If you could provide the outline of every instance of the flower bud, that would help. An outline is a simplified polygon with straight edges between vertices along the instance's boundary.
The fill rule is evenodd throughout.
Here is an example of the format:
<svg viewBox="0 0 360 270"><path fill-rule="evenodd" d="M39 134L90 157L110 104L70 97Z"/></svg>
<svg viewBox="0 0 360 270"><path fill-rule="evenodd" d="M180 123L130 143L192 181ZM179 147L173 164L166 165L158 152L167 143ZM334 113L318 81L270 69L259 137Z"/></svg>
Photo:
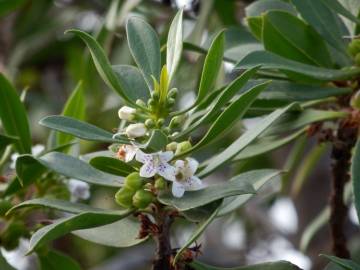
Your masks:
<svg viewBox="0 0 360 270"><path fill-rule="evenodd" d="M125 186L126 187L135 191L141 189L144 183L144 182L142 178L139 174L138 172L134 172L130 174L125 178L124 184Z"/></svg>
<svg viewBox="0 0 360 270"><path fill-rule="evenodd" d="M350 101L352 107L355 109L356 109L360 110L360 90L358 91L352 96L351 101L351 103Z"/></svg>
<svg viewBox="0 0 360 270"><path fill-rule="evenodd" d="M171 98L176 98L176 97L178 94L178 89L174 88L172 88L168 93L168 97Z"/></svg>
<svg viewBox="0 0 360 270"><path fill-rule="evenodd" d="M161 177L160 177L156 179L155 182L155 187L157 190L161 190L165 189L166 185L166 181Z"/></svg>
<svg viewBox="0 0 360 270"><path fill-rule="evenodd" d="M156 102L153 98L150 98L147 103L148 107L152 107L155 106Z"/></svg>
<svg viewBox="0 0 360 270"><path fill-rule="evenodd" d="M134 120L135 117L136 109L126 106L124 106L119 109L118 114L119 118L123 120L130 121Z"/></svg>
<svg viewBox="0 0 360 270"><path fill-rule="evenodd" d="M162 118L161 118L157 120L157 124L158 126L162 126L164 124L165 120Z"/></svg>
<svg viewBox="0 0 360 270"><path fill-rule="evenodd" d="M155 100L158 100L159 98L159 92L158 91L155 91L151 92L151 98Z"/></svg>
<svg viewBox="0 0 360 270"><path fill-rule="evenodd" d="M175 99L173 98L168 98L167 101L167 107L169 107L169 108L173 106L174 106L175 102Z"/></svg>
<svg viewBox="0 0 360 270"><path fill-rule="evenodd" d="M166 151L170 151L175 152L177 148L177 142L172 142L166 145Z"/></svg>
<svg viewBox="0 0 360 270"><path fill-rule="evenodd" d="M147 119L145 122L145 124L147 128L151 128L155 126L155 122L151 119Z"/></svg>
<svg viewBox="0 0 360 270"><path fill-rule="evenodd" d="M351 41L348 46L348 50L350 54L354 57L360 52L360 41L359 39L355 39Z"/></svg>
<svg viewBox="0 0 360 270"><path fill-rule="evenodd" d="M178 143L177 148L175 154L176 155L178 155L192 148L192 146L190 142L188 141L184 141L180 143Z"/></svg>
<svg viewBox="0 0 360 270"><path fill-rule="evenodd" d="M138 208L143 209L149 206L150 203L154 200L154 196L152 192L145 190L138 190L133 197L133 205Z"/></svg>
<svg viewBox="0 0 360 270"><path fill-rule="evenodd" d="M125 132L128 137L131 138L144 137L147 131L147 130L146 126L142 123L137 123L135 124L131 124L127 127Z"/></svg>
<svg viewBox="0 0 360 270"><path fill-rule="evenodd" d="M137 99L136 102L137 105L141 107L146 107L146 103L142 100L141 99Z"/></svg>
<svg viewBox="0 0 360 270"><path fill-rule="evenodd" d="M130 208L133 206L132 201L132 199L135 193L135 191L125 186L124 185L115 195L115 201L121 206L125 208Z"/></svg>
<svg viewBox="0 0 360 270"><path fill-rule="evenodd" d="M168 127L164 127L162 130L164 133L168 135L170 133L171 129Z"/></svg>
<svg viewBox="0 0 360 270"><path fill-rule="evenodd" d="M183 121L184 117L182 116L176 116L172 118L169 125L170 128L175 128L179 126Z"/></svg>

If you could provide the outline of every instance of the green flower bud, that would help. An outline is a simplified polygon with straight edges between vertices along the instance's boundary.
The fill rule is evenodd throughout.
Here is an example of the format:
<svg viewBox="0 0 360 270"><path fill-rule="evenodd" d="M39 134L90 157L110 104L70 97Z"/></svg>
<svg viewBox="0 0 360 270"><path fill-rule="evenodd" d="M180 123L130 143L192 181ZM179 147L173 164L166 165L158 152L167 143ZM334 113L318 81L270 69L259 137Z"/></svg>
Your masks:
<svg viewBox="0 0 360 270"><path fill-rule="evenodd" d="M152 107L155 106L156 102L154 99L150 98L147 103L148 107Z"/></svg>
<svg viewBox="0 0 360 270"><path fill-rule="evenodd" d="M351 103L350 101L352 107L355 109L356 109L360 110L360 90L358 91L352 96L351 101Z"/></svg>
<svg viewBox="0 0 360 270"><path fill-rule="evenodd" d="M160 177L156 179L155 182L155 188L158 190L162 190L166 188L166 181L161 177Z"/></svg>
<svg viewBox="0 0 360 270"><path fill-rule="evenodd" d="M137 105L141 107L146 107L146 103L142 100L141 99L137 99L136 102Z"/></svg>
<svg viewBox="0 0 360 270"><path fill-rule="evenodd" d="M0 216L3 217L4 217L8 210L10 210L12 207L13 206L11 202L7 200L1 199L0 202Z"/></svg>
<svg viewBox="0 0 360 270"><path fill-rule="evenodd" d="M126 187L135 191L140 189L144 185L144 181L142 177L141 178L138 172L134 172L130 174L125 178L124 184L125 186Z"/></svg>
<svg viewBox="0 0 360 270"><path fill-rule="evenodd" d="M166 134L169 134L171 130L169 127L165 127L161 130Z"/></svg>
<svg viewBox="0 0 360 270"><path fill-rule="evenodd" d="M145 122L145 124L147 128L151 128L155 126L155 124L154 120L150 119L147 119Z"/></svg>
<svg viewBox="0 0 360 270"><path fill-rule="evenodd" d="M173 98L168 98L167 101L167 107L171 107L174 106L175 102L175 99Z"/></svg>
<svg viewBox="0 0 360 270"><path fill-rule="evenodd" d="M157 124L158 126L162 126L164 124L165 120L162 118L161 118L157 120Z"/></svg>
<svg viewBox="0 0 360 270"><path fill-rule="evenodd" d="M115 194L115 201L121 206L125 208L130 208L133 206L132 203L132 197L134 196L135 192L134 190L124 186Z"/></svg>
<svg viewBox="0 0 360 270"><path fill-rule="evenodd" d="M177 127L183 122L184 118L185 117L180 116L176 116L172 118L169 125L171 128L175 128Z"/></svg>
<svg viewBox="0 0 360 270"><path fill-rule="evenodd" d="M355 39L353 40L352 40L348 46L348 50L351 55L355 57L360 51L360 41L359 39Z"/></svg>
<svg viewBox="0 0 360 270"><path fill-rule="evenodd" d="M168 93L168 97L171 98L176 98L176 97L178 94L178 89L174 88L172 88Z"/></svg>
<svg viewBox="0 0 360 270"><path fill-rule="evenodd" d="M188 141L184 141L180 143L178 143L177 148L175 154L176 155L178 155L192 148L192 146L190 142Z"/></svg>
<svg viewBox="0 0 360 270"><path fill-rule="evenodd" d="M150 191L144 190L138 190L133 197L133 205L138 208L143 209L149 206L149 205L154 199L154 195Z"/></svg>
<svg viewBox="0 0 360 270"><path fill-rule="evenodd" d="M158 91L155 91L151 92L151 98L155 100L158 100L159 98L159 92Z"/></svg>
<svg viewBox="0 0 360 270"><path fill-rule="evenodd" d="M166 145L166 151L171 151L175 152L177 148L177 142L172 142Z"/></svg>

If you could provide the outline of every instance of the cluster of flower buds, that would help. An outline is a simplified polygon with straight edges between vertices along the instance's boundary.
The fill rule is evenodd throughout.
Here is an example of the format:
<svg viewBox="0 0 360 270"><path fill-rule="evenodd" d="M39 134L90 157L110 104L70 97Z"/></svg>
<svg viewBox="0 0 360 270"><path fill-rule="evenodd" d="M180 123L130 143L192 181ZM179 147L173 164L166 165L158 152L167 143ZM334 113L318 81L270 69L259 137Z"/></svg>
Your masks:
<svg viewBox="0 0 360 270"><path fill-rule="evenodd" d="M118 204L125 208L136 208L143 209L147 208L154 199L154 195L151 190L147 189L146 180L140 176L138 172L135 172L128 175L125 179L124 185L115 195L115 199Z"/></svg>
<svg viewBox="0 0 360 270"><path fill-rule="evenodd" d="M349 43L348 48L349 54L353 56L355 63L358 66L360 66L360 39L354 39Z"/></svg>

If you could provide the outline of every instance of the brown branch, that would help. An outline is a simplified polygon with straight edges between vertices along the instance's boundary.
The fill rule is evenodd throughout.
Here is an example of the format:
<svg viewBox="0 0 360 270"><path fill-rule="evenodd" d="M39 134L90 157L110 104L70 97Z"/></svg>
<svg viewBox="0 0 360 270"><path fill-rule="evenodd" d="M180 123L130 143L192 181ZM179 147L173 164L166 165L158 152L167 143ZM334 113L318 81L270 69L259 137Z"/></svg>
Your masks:
<svg viewBox="0 0 360 270"><path fill-rule="evenodd" d="M332 193L330 199L331 212L330 219L330 227L332 239L332 250L335 255L342 258L350 258L350 254L346 245L346 237L344 231L344 224L347 216L348 208L344 201L344 189L345 185L350 179L349 171L351 155L351 150L354 146L356 142L358 131L357 124L353 122L351 118L341 121L335 138L334 138L332 151L331 155L332 159Z"/></svg>

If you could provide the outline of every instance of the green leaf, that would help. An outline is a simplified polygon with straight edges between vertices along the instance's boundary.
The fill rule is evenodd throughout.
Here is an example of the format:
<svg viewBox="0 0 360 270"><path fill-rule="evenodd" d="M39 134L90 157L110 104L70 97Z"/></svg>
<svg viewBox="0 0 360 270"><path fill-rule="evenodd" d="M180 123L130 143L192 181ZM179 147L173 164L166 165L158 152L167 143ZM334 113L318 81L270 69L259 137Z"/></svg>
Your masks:
<svg viewBox="0 0 360 270"><path fill-rule="evenodd" d="M113 223L98 227L89 229L79 230L72 232L75 235L81 238L89 241L95 243L106 246L121 248L134 246L145 241L148 238L139 239L138 237L140 229L140 223L130 218L124 218L124 219L117 221Z"/></svg>
<svg viewBox="0 0 360 270"><path fill-rule="evenodd" d="M245 13L247 18L248 17L260 16L264 13L268 11L275 10L281 10L286 11L291 14L296 15L296 11L294 7L288 3L284 1L278 0L259 0L261 1L256 1L250 4L245 8Z"/></svg>
<svg viewBox="0 0 360 270"><path fill-rule="evenodd" d="M200 103L212 90L214 86L217 79L220 68L221 67L224 50L224 31L217 34L212 43L210 47L206 56L202 73L196 103Z"/></svg>
<svg viewBox="0 0 360 270"><path fill-rule="evenodd" d="M246 266L231 268L225 268L210 266L202 263L198 261L194 261L189 264L194 270L299 270L299 268L289 262L285 261L281 261L265 263L258 264L254 265Z"/></svg>
<svg viewBox="0 0 360 270"><path fill-rule="evenodd" d="M263 17L261 16L255 16L253 17L246 17L246 21L248 25L251 32L257 40L262 41L262 35L263 21Z"/></svg>
<svg viewBox="0 0 360 270"><path fill-rule="evenodd" d="M245 113L258 96L267 86L270 82L266 82L259 85L255 86L240 96L226 108L224 110L218 117L201 140L190 150L193 151L202 147L208 144L216 139L220 138L230 130L238 120L242 118Z"/></svg>
<svg viewBox="0 0 360 270"><path fill-rule="evenodd" d="M17 176L22 186L24 187L28 186L38 179L44 172L45 174L46 169L43 165L38 162L36 158L31 155L27 154L23 155L21 155L17 158L15 167Z"/></svg>
<svg viewBox="0 0 360 270"><path fill-rule="evenodd" d="M17 270L11 266L6 260L3 256L1 252L0 253L0 269L5 270Z"/></svg>
<svg viewBox="0 0 360 270"><path fill-rule="evenodd" d="M129 174L135 171L135 169L131 166L124 162L118 159L110 157L103 157L99 156L101 157L96 157L91 159L89 162L90 165L101 171L115 175L126 177Z"/></svg>
<svg viewBox="0 0 360 270"><path fill-rule="evenodd" d="M247 146L252 142L259 136L267 129L287 111L294 106L294 103L284 108L275 110L275 111L264 118L253 128L247 131L240 137L223 151L213 158L205 168L198 176L203 177L211 173L220 166L234 158L237 155Z"/></svg>
<svg viewBox="0 0 360 270"><path fill-rule="evenodd" d="M342 15L343 16L357 24L360 24L360 20L355 16L340 3L339 1L335 0L320 0L322 1L331 9L335 12Z"/></svg>
<svg viewBox="0 0 360 270"><path fill-rule="evenodd" d="M172 22L169 30L167 42L167 46L166 63L168 72L169 80L169 84L170 84L181 58L183 42L183 8L177 13Z"/></svg>
<svg viewBox="0 0 360 270"><path fill-rule="evenodd" d="M15 143L16 150L21 154L27 153L31 153L31 138L29 125L25 107L21 101L15 89L12 85L5 77L1 72L0 75L0 98L1 102L0 111L0 118L2 122L3 127L7 135L17 137L20 139Z"/></svg>
<svg viewBox="0 0 360 270"><path fill-rule="evenodd" d="M351 176L353 188L354 197L354 201L357 212L358 219L360 220L360 140L358 140L354 149L354 150L351 162Z"/></svg>
<svg viewBox="0 0 360 270"><path fill-rule="evenodd" d="M256 192L261 189L261 187L271 180L276 179L278 180L281 172L277 170L267 169L262 169L260 170L256 170L243 173L233 177L230 181L233 181L240 178L242 182L252 185ZM252 198L256 194L246 194L225 198L222 203L219 209L217 216L218 217L226 215L239 208Z"/></svg>
<svg viewBox="0 0 360 270"><path fill-rule="evenodd" d="M215 219L220 208L217 208L210 216L210 217L204 220L199 224L197 229L192 233L190 237L186 242L178 251L175 257L174 258L173 264L175 265L178 260L183 252L193 243L199 238L211 222Z"/></svg>
<svg viewBox="0 0 360 270"><path fill-rule="evenodd" d="M95 126L78 120L70 117L53 115L55 116L48 116L40 120L39 124L52 129L66 133L85 140L94 141L113 143L120 143L129 144L129 140L123 136L117 136L115 140L113 137L113 134L109 132Z"/></svg>
<svg viewBox="0 0 360 270"><path fill-rule="evenodd" d="M138 147L142 148L148 151L145 152L156 152L162 150L168 143L168 138L161 130L157 129L156 129L154 130L153 130L150 137L146 143L144 144L139 144Z"/></svg>
<svg viewBox="0 0 360 270"><path fill-rule="evenodd" d="M113 70L118 78L124 81L123 90L126 94L132 101L136 102L137 99L142 99L140 100L147 101L150 97L150 91L148 86L144 78L139 69L133 66L125 65L116 65L112 66Z"/></svg>
<svg viewBox="0 0 360 270"><path fill-rule="evenodd" d="M39 246L49 242L69 233L78 230L91 228L109 224L122 219L126 217L132 213L132 210L127 210L122 212L122 214L116 213L94 212L86 212L68 217L59 219L55 221L51 224L44 227L36 231L31 237L30 242L29 253L35 250Z"/></svg>
<svg viewBox="0 0 360 270"><path fill-rule="evenodd" d="M81 268L79 264L72 258L64 254L54 250L50 250L45 253L46 254L38 253L38 256L40 264L40 269L43 270L64 270L62 269L71 270L81 270Z"/></svg>
<svg viewBox="0 0 360 270"><path fill-rule="evenodd" d="M282 138L276 138L272 137L268 138L269 137L262 138L254 142L243 149L233 160L233 162L237 162L241 160L245 160L262 154L270 152L287 144L294 140L306 132L307 128L304 128L286 137Z"/></svg>
<svg viewBox="0 0 360 270"><path fill-rule="evenodd" d="M258 99L271 100L280 100L289 102L300 101L311 101L315 100L322 99L334 96L339 96L351 93L351 88L339 87L327 86L329 85L320 86L300 83L296 83L289 81L285 81L275 80L266 88L266 90L261 92ZM251 88L260 83L263 83L267 80L260 79L255 80L251 80L247 83L245 87L241 89L240 93L244 92Z"/></svg>
<svg viewBox="0 0 360 270"><path fill-rule="evenodd" d="M93 167L77 158L62 153L53 152L46 154L37 159L42 165L62 175L72 178L84 181L92 184L104 186L114 187L118 187L122 186L122 177L115 176L111 174L105 173L94 168Z"/></svg>
<svg viewBox="0 0 360 270"><path fill-rule="evenodd" d="M75 29L72 29L65 32L68 33L72 33L81 38L85 43L89 49L94 62L96 68L99 74L106 84L112 89L116 92L126 101L132 104L137 107L137 106L125 93L124 88L125 82L120 79L115 73L112 69L111 65L104 51L93 37L86 33L82 31Z"/></svg>
<svg viewBox="0 0 360 270"><path fill-rule="evenodd" d="M161 64L160 53L160 43L157 34L151 26L143 20L139 18L135 17L131 17L127 23L126 28L128 43L131 53L137 65L140 69L143 74L148 85L151 90L153 87L153 81L151 77L152 76L159 80Z"/></svg>
<svg viewBox="0 0 360 270"><path fill-rule="evenodd" d="M351 260L347 259L345 259L333 256L322 254L320 255L328 259L334 263L340 266L344 269L349 270L356 270L360 269L360 265Z"/></svg>
<svg viewBox="0 0 360 270"><path fill-rule="evenodd" d="M326 45L321 36L310 26L295 16L285 11L271 11L263 15L263 30L262 39L265 49L288 59L311 65L315 65L325 67L331 67L332 65L331 58Z"/></svg>
<svg viewBox="0 0 360 270"><path fill-rule="evenodd" d="M201 124L206 123L219 111L220 111L222 107L226 105L233 97L248 81L251 77L255 74L259 67L255 67L251 69L244 72L236 79L232 82L220 93L218 98L213 102L213 105L209 106L208 112L202 117L188 128L182 132L174 138L179 138L183 137L191 132L201 125Z"/></svg>
<svg viewBox="0 0 360 270"><path fill-rule="evenodd" d="M186 192L183 197L179 198L175 197L169 192L164 192L160 194L158 198L160 202L164 204L173 206L180 211L184 211L199 207L207 204L227 197L244 194L251 194L255 192L252 185L243 182L241 177L234 180L210 186L200 190Z"/></svg>
<svg viewBox="0 0 360 270"><path fill-rule="evenodd" d="M290 60L267 51L257 51L249 54L238 63L236 65L235 69L246 69L254 67L260 65L265 69L276 69L290 71L304 75L315 79L324 81L343 80L355 77L360 74L360 68L355 68L344 70L329 69L320 67L313 66L305 64Z"/></svg>
<svg viewBox="0 0 360 270"><path fill-rule="evenodd" d="M63 110L62 115L65 116L74 118L80 120L84 120L85 116L85 98L84 94L83 85L80 81L69 98L66 103ZM60 145L66 144L72 141L73 140L73 136L66 134L62 133L58 133L57 136L57 144Z"/></svg>
<svg viewBox="0 0 360 270"><path fill-rule="evenodd" d="M339 17L331 10L325 5L323 1L303 0L292 0L292 2L295 6L298 11L305 20L317 30L320 35L332 46L338 50L344 55L347 56L346 49L346 44L343 39L343 36L348 34L345 27Z"/></svg>
<svg viewBox="0 0 360 270"><path fill-rule="evenodd" d="M28 200L18 204L10 209L7 214L13 213L13 212L23 208L33 207L37 207L48 208L65 212L75 214L79 214L85 212L92 212L97 213L95 212L106 213L117 213L115 212L121 213L121 211L101 209L92 207L88 205L79 203L75 203L64 200L49 198L35 198L37 199Z"/></svg>
<svg viewBox="0 0 360 270"><path fill-rule="evenodd" d="M10 145L17 141L19 139L16 137L10 136L2 134L0 134L0 153L9 145Z"/></svg>

